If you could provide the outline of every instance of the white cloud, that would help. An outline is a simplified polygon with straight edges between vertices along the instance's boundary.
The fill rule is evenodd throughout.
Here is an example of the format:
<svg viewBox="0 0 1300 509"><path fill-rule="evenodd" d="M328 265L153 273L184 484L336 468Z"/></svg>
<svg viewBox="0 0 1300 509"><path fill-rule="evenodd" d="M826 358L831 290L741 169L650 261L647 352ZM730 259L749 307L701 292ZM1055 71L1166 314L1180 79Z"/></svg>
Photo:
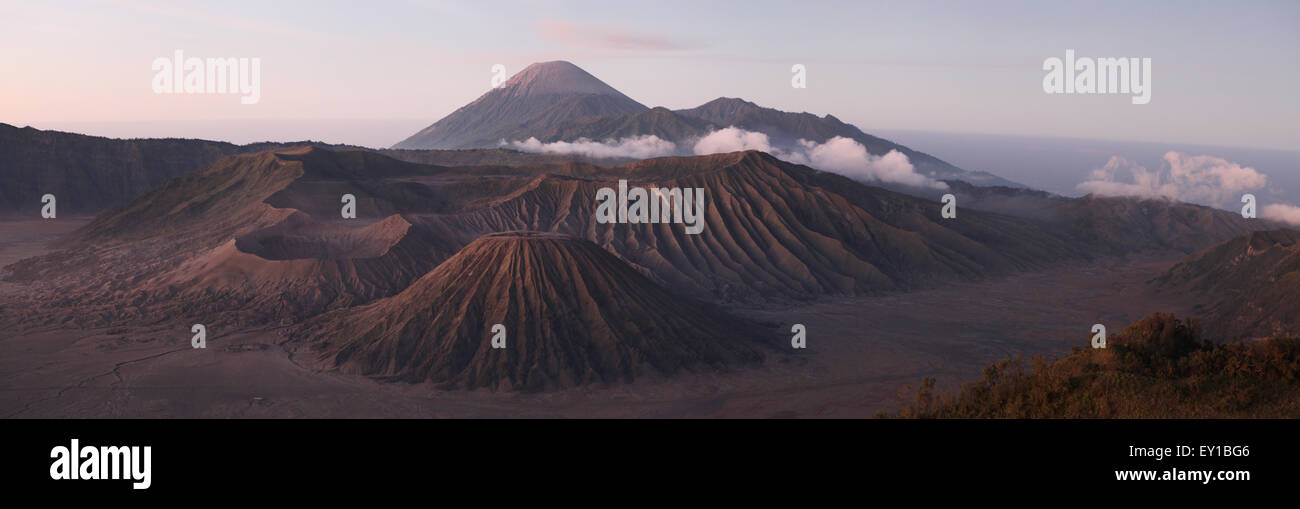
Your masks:
<svg viewBox="0 0 1300 509"><path fill-rule="evenodd" d="M1300 226L1300 207L1283 204L1270 204L1263 206L1260 210L1260 217L1281 222L1288 223L1292 225Z"/></svg>
<svg viewBox="0 0 1300 509"><path fill-rule="evenodd" d="M692 153L702 155L752 150L767 152L786 161L840 174L859 181L874 181L946 189L947 185L917 173L906 155L893 149L883 156L870 155L865 146L855 140L837 136L822 144L802 139L790 150L774 148L766 134L732 126L713 131L697 139L692 145ZM576 141L543 143L534 137L521 141L506 142L502 140L501 145L529 152L574 153L598 158L615 157L640 159L677 154L677 145L653 134L599 142L583 138Z"/></svg>
<svg viewBox="0 0 1300 509"><path fill-rule="evenodd" d="M506 142L502 140L501 145L508 146L522 151L573 154L581 154L596 158L632 158L641 159L671 155L677 151L676 144L653 135L644 135L633 137L628 137L617 140L610 139L600 143L583 137L570 143L565 141L543 143L534 137L521 141Z"/></svg>
<svg viewBox="0 0 1300 509"><path fill-rule="evenodd" d="M697 141L694 146L694 154L701 155L749 150L764 151L784 160L840 174L859 181L879 181L925 187L947 189L947 185L917 173L905 154L892 150L883 156L870 155L865 146L855 140L838 136L822 144L802 139L790 150L775 149L771 146L768 136L763 133L744 130L733 126L711 132Z"/></svg>
<svg viewBox="0 0 1300 509"><path fill-rule="evenodd" d="M754 150L772 153L772 148L767 135L761 132L749 131L732 126L726 128L713 131L702 137L694 144L694 154L703 155L750 150Z"/></svg>
<svg viewBox="0 0 1300 509"><path fill-rule="evenodd" d="M1268 177L1251 167L1245 167L1217 157L1205 155L1193 156L1171 151L1164 155L1161 169L1153 170L1119 156L1113 156L1104 167L1094 170L1086 181L1078 184L1077 188L1086 192L1109 196L1126 196L1159 197L1231 210L1238 206L1242 194L1247 191L1264 188Z"/></svg>
<svg viewBox="0 0 1300 509"><path fill-rule="evenodd" d="M920 187L930 187L940 189L947 189L948 185L917 173L906 155L896 150L891 150L883 156L876 156L868 153L866 147L858 141L843 137L837 136L821 144L802 139L798 141L798 147L791 151L774 154L789 161L840 174L859 181L880 181Z"/></svg>

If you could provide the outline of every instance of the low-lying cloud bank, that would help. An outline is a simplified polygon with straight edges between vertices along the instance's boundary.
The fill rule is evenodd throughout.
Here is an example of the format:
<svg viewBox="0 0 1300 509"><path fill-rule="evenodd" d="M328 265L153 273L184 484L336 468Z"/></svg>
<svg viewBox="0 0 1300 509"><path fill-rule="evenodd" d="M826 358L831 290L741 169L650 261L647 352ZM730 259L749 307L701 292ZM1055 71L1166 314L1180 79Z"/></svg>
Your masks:
<svg viewBox="0 0 1300 509"><path fill-rule="evenodd" d="M655 135L644 135L600 142L584 138L571 142L560 141L542 144L536 137L531 137L526 140L507 143L503 140L501 144L521 151L572 154L580 154L595 158L633 158L640 159L674 155L678 148L674 142L662 139Z"/></svg>
<svg viewBox="0 0 1300 509"><path fill-rule="evenodd" d="M1283 204L1269 204L1262 207L1259 212L1261 218L1273 220L1290 224L1296 226L1300 226L1300 207Z"/></svg>
<svg viewBox="0 0 1300 509"><path fill-rule="evenodd" d="M1250 167L1245 167L1218 157L1206 155L1192 156L1170 150L1164 155L1161 168L1153 170L1119 156L1113 156L1104 167L1094 170L1087 181L1078 184L1077 188L1083 191L1108 196L1162 197L1174 200L1231 210L1240 206L1241 194L1264 188L1268 176Z"/></svg>
<svg viewBox="0 0 1300 509"><path fill-rule="evenodd" d="M800 139L795 147L788 150L772 147L766 134L732 127L711 132L697 141L693 148L695 155L731 152L743 150L757 150L767 152L786 161L840 174L859 181L876 181L942 189L947 189L948 185L917 173L906 155L893 149L883 156L870 155L865 146L856 140L837 136L823 143Z"/></svg>
<svg viewBox="0 0 1300 509"><path fill-rule="evenodd" d="M795 147L784 149L773 147L766 133L745 130L732 126L710 132L689 144L691 154L702 155L750 150L763 151L790 162L840 174L859 181L875 181L941 189L948 189L946 184L917 173L906 155L893 149L883 156L869 154L865 146L855 140L836 136L823 144L801 139ZM684 146L680 151L676 143L651 135L601 141L582 138L572 142L565 141L544 143L534 137L520 141L500 141L501 146L528 152L540 152L584 155L596 158L630 158L641 159L686 154Z"/></svg>
<svg viewBox="0 0 1300 509"><path fill-rule="evenodd" d="M872 155L867 152L865 146L855 140L837 136L821 144L804 140L800 140L804 153L794 152L789 155L789 161L841 174L856 180L867 181L875 180L919 187L928 187L938 189L947 189L948 185L915 172L915 169L906 155L896 150L891 150L883 156Z"/></svg>
<svg viewBox="0 0 1300 509"><path fill-rule="evenodd" d="M693 151L695 155L703 155L750 150L756 150L771 153L773 149L770 143L769 138L765 133L749 131L733 126L713 131L694 142Z"/></svg>

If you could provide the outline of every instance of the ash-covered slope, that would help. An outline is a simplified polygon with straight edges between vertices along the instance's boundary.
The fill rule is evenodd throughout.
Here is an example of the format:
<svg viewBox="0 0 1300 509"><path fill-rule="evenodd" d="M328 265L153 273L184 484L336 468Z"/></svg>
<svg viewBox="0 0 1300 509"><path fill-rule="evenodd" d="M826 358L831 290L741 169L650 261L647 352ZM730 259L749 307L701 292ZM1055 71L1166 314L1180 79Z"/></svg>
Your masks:
<svg viewBox="0 0 1300 509"><path fill-rule="evenodd" d="M579 177L544 175L487 207L449 215L419 215L411 218L418 226L453 231L498 231L522 229L560 232L590 239L675 291L709 300L749 302L804 300L827 294L846 295L913 288L931 281L988 276L1088 256L1072 250L1064 233L1025 220L965 210L959 220L940 219L938 200L925 200L857 183L847 178L784 162L764 153L751 151L708 156L659 158L613 167L607 175ZM595 214L597 189L616 186L620 177L633 186L706 190L705 230L697 236L685 233L683 224L599 224Z"/></svg>
<svg viewBox="0 0 1300 509"><path fill-rule="evenodd" d="M937 281L991 276L1069 261L1155 250L1194 251L1263 226L1226 211L1166 201L1085 198L1074 200L1040 197L1008 207L1027 209L1016 215L961 208L957 219L941 219L938 197L928 200L869 186L838 175L787 163L764 153L751 151L708 156L657 158L578 175L545 174L484 207L453 214L412 216L414 223L443 231L497 231L523 229L561 232L592 240L678 293L725 302L765 302L809 299L828 294L854 294L915 288ZM599 224L595 219L595 193L602 187L614 187L621 177L633 187L704 188L707 202L703 234L688 235L681 224Z"/></svg>
<svg viewBox="0 0 1300 509"><path fill-rule="evenodd" d="M533 64L513 76L500 87L492 90L396 145L395 149L451 149L495 147L502 138L517 139L520 132L542 132L566 121L587 117L615 116L645 111L646 107L619 92L575 65L565 61L553 61Z"/></svg>
<svg viewBox="0 0 1300 509"><path fill-rule="evenodd" d="M398 292L464 244L447 242L412 228L394 209L435 210L446 203L420 185L383 180L384 175L418 176L436 174L441 168L407 164L369 152L336 152L307 147L289 150L227 157L202 170L172 180L126 206L98 217L69 240L61 251L6 266L4 279L33 285L25 315L7 317L22 323L112 324L155 321L184 316L230 324L275 322L313 315L330 308L358 304ZM343 192L353 193L364 207L352 222L339 221L339 199Z"/></svg>
<svg viewBox="0 0 1300 509"><path fill-rule="evenodd" d="M1157 290L1188 296L1197 302L1197 314L1206 318L1201 322L1210 337L1225 339L1257 338L1287 335L1300 337L1300 232L1287 228L1246 234L1186 257L1151 283Z"/></svg>
<svg viewBox="0 0 1300 509"><path fill-rule="evenodd" d="M346 372L412 382L430 381L448 386L510 390L539 390L595 383L627 382L647 374L669 375L692 369L719 370L762 360L766 333L717 311L677 298L593 243L560 234L532 232L508 232L487 235L475 241L397 295L366 306L332 312L305 324L294 336L309 340L328 363ZM493 349L491 341L496 323L506 327L506 349Z"/></svg>
<svg viewBox="0 0 1300 509"><path fill-rule="evenodd" d="M293 321L334 308L358 305L396 293L475 239L493 232L528 230L562 233L589 240L675 294L712 302L764 305L809 300L825 295L851 295L913 289L948 280L982 278L1077 260L1155 249L1200 249L1257 227L1228 212L1165 202L1083 199L1061 203L1040 218L1017 217L962 208L955 219L941 219L939 199L920 199L785 162L760 152L651 159L608 168L579 162L531 166L450 168L401 162L376 153L305 148L227 157L205 169L175 179L126 206L97 218L61 251L10 265L4 278L31 284L27 320L117 323L170 316L226 314L226 322ZM598 190L617 187L620 179L635 187L702 189L705 199L700 234L688 234L684 223L600 223L596 216ZM356 196L358 219L342 220L338 214L343 193Z"/></svg>
<svg viewBox="0 0 1300 509"><path fill-rule="evenodd" d="M703 120L680 115L661 106L640 112L618 116L580 118L562 123L544 131L529 133L543 142L570 141L584 138L596 140L621 139L642 136L653 136L680 144L685 143L708 133L714 126Z"/></svg>

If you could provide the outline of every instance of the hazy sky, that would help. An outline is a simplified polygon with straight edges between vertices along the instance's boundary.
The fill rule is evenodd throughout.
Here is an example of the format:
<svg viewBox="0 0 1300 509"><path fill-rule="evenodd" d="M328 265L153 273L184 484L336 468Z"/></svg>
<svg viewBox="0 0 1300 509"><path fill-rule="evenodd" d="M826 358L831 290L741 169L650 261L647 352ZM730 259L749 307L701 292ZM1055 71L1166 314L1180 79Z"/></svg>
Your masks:
<svg viewBox="0 0 1300 509"><path fill-rule="evenodd" d="M719 1L593 2L282 1L160 2L138 0L35 2L0 0L0 122L51 129L79 125L93 134L290 140L312 138L372 145L389 145L479 96L489 88L493 64L504 64L511 75L533 61L568 59L647 106L691 107L720 96L740 97L778 109L833 114L870 132L874 128L1055 136L1300 149L1300 58L1300 2L1048 2L723 2ZM1047 95L1042 90L1044 58L1063 57L1066 48L1091 57L1150 57L1154 65L1151 104L1133 105L1125 95ZM262 64L261 102L245 106L233 95L161 95L153 93L151 61L177 50L194 57L258 57ZM808 68L808 89L790 87L790 67L799 62Z"/></svg>

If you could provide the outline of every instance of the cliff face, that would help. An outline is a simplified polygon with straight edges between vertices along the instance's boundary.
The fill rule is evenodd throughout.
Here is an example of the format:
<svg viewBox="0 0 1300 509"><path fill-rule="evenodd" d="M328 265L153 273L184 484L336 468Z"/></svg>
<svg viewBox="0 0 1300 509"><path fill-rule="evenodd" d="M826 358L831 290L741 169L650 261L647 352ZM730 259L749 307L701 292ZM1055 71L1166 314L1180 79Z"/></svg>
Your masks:
<svg viewBox="0 0 1300 509"><path fill-rule="evenodd" d="M89 213L120 205L157 187L167 180L209 165L222 156L243 152L245 148L227 143L201 140L171 139L120 140L29 128L20 128L0 123L0 204L0 214L19 214L39 217L42 195L55 194L60 213Z"/></svg>

